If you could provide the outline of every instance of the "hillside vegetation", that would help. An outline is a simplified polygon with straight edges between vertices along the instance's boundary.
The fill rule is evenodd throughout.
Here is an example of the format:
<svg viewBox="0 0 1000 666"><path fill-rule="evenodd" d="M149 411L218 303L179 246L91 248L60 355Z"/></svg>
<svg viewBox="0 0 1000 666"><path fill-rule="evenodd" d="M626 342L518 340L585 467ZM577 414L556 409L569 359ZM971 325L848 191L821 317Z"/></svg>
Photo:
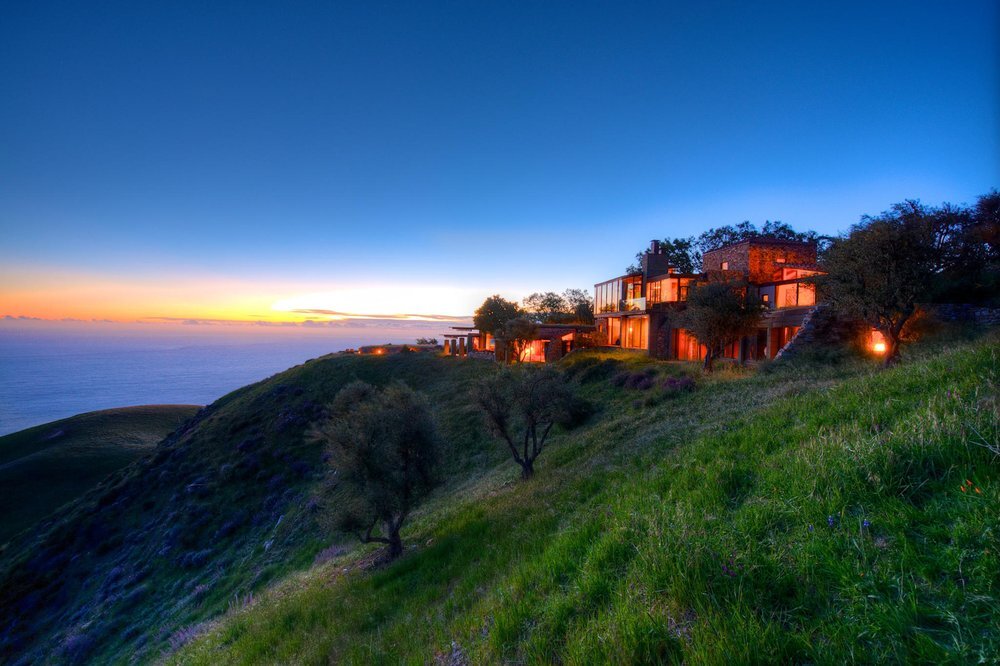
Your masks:
<svg viewBox="0 0 1000 666"><path fill-rule="evenodd" d="M81 496L110 474L151 453L158 442L197 412L199 406L181 405L154 405L105 410L78 415L0 437L0 516L0 545L20 531L36 523L62 505Z"/></svg>
<svg viewBox="0 0 1000 666"><path fill-rule="evenodd" d="M176 663L426 662L435 656L444 663L524 662L609 663L636 662L743 663L756 661L840 663L854 661L939 663L996 659L1000 651L1000 587L997 384L1000 360L995 342L980 343L882 373L854 370L785 371L704 381L698 391L651 405L643 392L614 388L598 377L601 366L577 357L585 388L606 407L587 430L566 436L530 483L513 482L510 464L433 506L407 536L416 545L405 560L368 573L355 553L293 577L247 608L237 609L174 657Z"/></svg>
<svg viewBox="0 0 1000 666"><path fill-rule="evenodd" d="M907 358L900 368L876 372L869 363L774 365L761 372L725 370L703 377L691 366L620 354L573 354L562 365L598 410L581 428L557 433L529 481L483 432L467 396L472 381L491 370L491 364L414 355L393 357L324 357L228 395L162 442L153 458L92 493L65 515L8 547L0 571L0 646L10 661L148 661L165 654L172 663L275 663L726 662L988 661L1000 653L1000 617L998 351L995 337ZM323 481L321 452L302 436L340 386L356 378L382 385L398 378L429 393L449 447L447 483L402 530L407 552L391 566L376 566L375 553L323 528L337 495Z"/></svg>

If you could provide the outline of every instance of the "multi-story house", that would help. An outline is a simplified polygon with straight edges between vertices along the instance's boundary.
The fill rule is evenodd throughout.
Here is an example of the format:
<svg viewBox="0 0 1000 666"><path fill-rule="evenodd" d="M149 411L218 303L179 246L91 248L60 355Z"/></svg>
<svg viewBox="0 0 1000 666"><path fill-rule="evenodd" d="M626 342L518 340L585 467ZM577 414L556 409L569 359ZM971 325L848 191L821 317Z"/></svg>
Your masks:
<svg viewBox="0 0 1000 666"><path fill-rule="evenodd" d="M693 360L704 358L706 350L691 334L676 325L676 318L670 315L682 309L692 283L712 275L727 274L745 279L751 287L748 297L760 299L768 307L757 333L730 345L722 356L741 361L773 358L797 334L807 314L816 304L815 286L803 280L818 273L816 243L759 237L722 247L704 254L701 274L677 273L669 264L657 241L652 241L650 249L643 255L639 272L618 277L595 285L595 315L599 340L606 345L647 351L655 358Z"/></svg>

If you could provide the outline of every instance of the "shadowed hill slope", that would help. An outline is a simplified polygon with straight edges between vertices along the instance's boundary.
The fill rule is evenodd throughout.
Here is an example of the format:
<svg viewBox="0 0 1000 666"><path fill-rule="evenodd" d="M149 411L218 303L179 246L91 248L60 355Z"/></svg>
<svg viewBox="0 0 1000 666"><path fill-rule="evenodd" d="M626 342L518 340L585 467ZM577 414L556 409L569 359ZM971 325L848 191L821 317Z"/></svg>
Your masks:
<svg viewBox="0 0 1000 666"><path fill-rule="evenodd" d="M489 368L488 364L460 363L416 354L387 357L330 356L317 359L227 395L206 408L159 444L153 456L105 481L78 502L0 551L0 654L13 663L35 663L46 658L69 663L111 658L150 659L168 647L180 628L216 614L280 574L309 563L330 538L317 524L318 503L314 496L322 467L321 450L303 437L309 424L324 414L324 408L343 384L357 378L378 384L400 379L427 392L435 402L446 441L462 444L447 457L453 474L467 465L481 466L484 447L464 402L456 403L451 394L465 395L469 380Z"/></svg>
<svg viewBox="0 0 1000 666"><path fill-rule="evenodd" d="M155 445L199 410L197 405L150 405L96 411L49 423L0 437L0 517L0 544L36 523L62 505L81 496L110 474L151 453Z"/></svg>

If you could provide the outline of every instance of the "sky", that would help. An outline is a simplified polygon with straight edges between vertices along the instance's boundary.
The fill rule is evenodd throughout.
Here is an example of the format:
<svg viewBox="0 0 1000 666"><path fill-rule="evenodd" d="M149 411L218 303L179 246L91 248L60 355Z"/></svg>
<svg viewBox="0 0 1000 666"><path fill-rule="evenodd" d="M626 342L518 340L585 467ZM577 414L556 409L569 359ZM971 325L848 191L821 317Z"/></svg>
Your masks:
<svg viewBox="0 0 1000 666"><path fill-rule="evenodd" d="M186 323L399 320L465 318L492 292L517 300L534 291L585 288L619 273L652 238L691 235L721 224L781 220L799 228L833 234L906 198L967 204L1000 184L1000 2L687 3L641 2L129 2L57 3L3 2L0 16L0 317Z"/></svg>

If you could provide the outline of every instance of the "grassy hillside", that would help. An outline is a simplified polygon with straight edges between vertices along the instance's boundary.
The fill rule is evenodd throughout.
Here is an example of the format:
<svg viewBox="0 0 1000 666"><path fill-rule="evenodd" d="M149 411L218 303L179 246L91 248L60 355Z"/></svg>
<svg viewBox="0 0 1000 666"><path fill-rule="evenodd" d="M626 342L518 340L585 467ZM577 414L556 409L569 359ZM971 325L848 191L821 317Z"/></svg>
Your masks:
<svg viewBox="0 0 1000 666"><path fill-rule="evenodd" d="M607 407L587 430L566 435L530 483L515 482L510 464L432 505L406 535L415 546L403 560L382 570L365 571L364 555L352 553L292 577L246 608L237 608L174 656L175 663L425 663L436 657L444 663L527 662L605 663L640 662L745 663L763 660L806 663L988 661L1000 655L1000 553L1000 507L997 384L1000 361L994 340L881 373L829 370L820 375L792 370L754 376L730 376L704 381L696 392L654 404L643 392L612 388L591 365L587 391Z"/></svg>
<svg viewBox="0 0 1000 666"><path fill-rule="evenodd" d="M0 437L0 516L0 543L4 543L18 532L33 525L62 505L81 496L110 474L151 453L155 444L195 414L200 407L185 405L155 405L97 411L68 418Z"/></svg>
<svg viewBox="0 0 1000 666"><path fill-rule="evenodd" d="M77 502L0 549L0 655L14 663L36 663L45 659L69 663L152 658L184 639L184 628L214 615L260 591L269 581L309 565L320 550L331 545L329 534L322 528L321 451L302 436L343 384L358 377L380 385L399 378L430 393L438 403L443 432L455 448L447 460L456 479L497 462L501 455L486 445L462 399L472 378L489 369L488 364L454 362L426 355L414 354L387 357L330 356L312 361L232 393L211 404L158 445L153 456L110 477Z"/></svg>
<svg viewBox="0 0 1000 666"><path fill-rule="evenodd" d="M529 483L482 432L466 398L471 381L491 369L490 364L415 355L394 357L324 357L224 397L160 445L152 458L96 490L33 538L13 542L0 557L0 651L11 661L149 661L165 654L175 663L428 663L653 661L707 663L739 661L968 661L997 654L1000 571L996 536L1000 527L997 382L1000 366L995 338L918 358L885 373L864 364L773 366L762 372L727 370L705 378L694 367L617 354L573 355L564 364L599 411L582 428L557 434ZM380 384L399 378L429 393L450 449L448 482L403 528L408 552L389 567L373 568L373 551L323 530L326 507L337 500L323 484L321 452L302 435L340 386L356 377ZM695 391L657 389L667 375L694 376ZM656 380L622 382L624 374L650 373Z"/></svg>

